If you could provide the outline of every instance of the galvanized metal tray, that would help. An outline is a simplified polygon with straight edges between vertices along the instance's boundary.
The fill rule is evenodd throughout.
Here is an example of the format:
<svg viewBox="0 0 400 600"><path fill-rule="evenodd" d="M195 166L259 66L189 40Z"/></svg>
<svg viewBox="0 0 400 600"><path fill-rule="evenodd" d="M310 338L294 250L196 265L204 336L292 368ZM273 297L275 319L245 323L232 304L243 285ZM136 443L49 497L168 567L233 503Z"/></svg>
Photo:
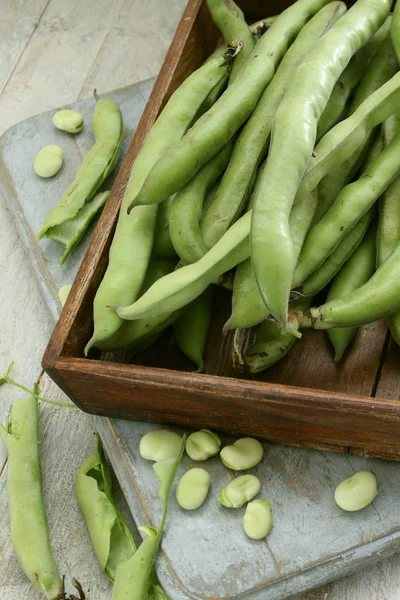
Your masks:
<svg viewBox="0 0 400 600"><path fill-rule="evenodd" d="M207 501L199 511L183 512L171 497L167 526L157 567L161 581L171 600L204 599L223 599L279 600L343 575L400 550L400 513L397 509L400 472L397 464L350 455L341 455L264 443L265 453L263 462L251 471L260 477L263 485L260 497L268 497L273 508L274 527L266 541L254 542L246 538L241 525L244 510L230 510L219 505L216 499L219 491L233 476L216 457L203 465L210 472L212 484ZM93 142L89 124L95 101L90 99L70 105L83 113L86 125L84 131L75 137L56 130L51 121L52 111L31 118L12 127L0 138L0 189L4 192L45 297L53 322L58 318L60 307L57 294L62 285L72 282L87 246L90 232L61 268L57 266L62 248L52 240L36 241L34 236L47 212L58 200L73 178L84 154ZM158 524L161 512L152 466L138 455L140 437L155 425L95 417L95 422L135 520L139 524ZM344 513L334 504L333 491L338 482L360 469L374 470L379 484L379 495L371 506L358 513ZM153 79L113 92L111 96L120 103L125 125L124 149L126 149L146 103L154 81ZM61 145L65 152L65 163L57 178L42 181L33 173L32 162L38 150L49 142ZM180 470L180 475L194 463L185 455Z"/></svg>

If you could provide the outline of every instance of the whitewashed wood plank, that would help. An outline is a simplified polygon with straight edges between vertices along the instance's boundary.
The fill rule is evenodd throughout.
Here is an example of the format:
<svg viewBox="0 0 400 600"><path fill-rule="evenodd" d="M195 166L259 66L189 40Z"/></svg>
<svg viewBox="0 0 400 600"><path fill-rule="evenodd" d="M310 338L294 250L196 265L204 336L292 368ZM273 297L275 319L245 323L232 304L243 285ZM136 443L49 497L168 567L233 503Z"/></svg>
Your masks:
<svg viewBox="0 0 400 600"><path fill-rule="evenodd" d="M34 0L27 2L23 0L1 2L0 33L0 95L13 73L15 68L26 48L50 0Z"/></svg>

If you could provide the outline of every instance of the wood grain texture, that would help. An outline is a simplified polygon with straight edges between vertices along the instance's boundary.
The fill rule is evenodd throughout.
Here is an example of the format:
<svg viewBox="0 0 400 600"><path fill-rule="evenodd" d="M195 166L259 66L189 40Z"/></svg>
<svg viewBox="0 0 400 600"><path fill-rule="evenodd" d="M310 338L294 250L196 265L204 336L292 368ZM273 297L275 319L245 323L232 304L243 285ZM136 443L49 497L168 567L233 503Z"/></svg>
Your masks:
<svg viewBox="0 0 400 600"><path fill-rule="evenodd" d="M85 27L88 36L97 35L96 26L119 5L99 0L87 0L79 10L81 28L68 24L55 30L54 35L58 42L50 46L54 64L63 66L50 77L41 73L40 64L47 67L49 60L42 52L37 53L44 32L37 27L42 9L48 3L3 0L1 7L1 26L0 47L8 52L6 62L0 62L7 70L5 77L10 79L5 94L0 95L1 113L1 131L29 115L66 103L90 92L92 83L102 91L131 83L136 69L144 71L137 78L157 73L160 63L155 62L167 49L180 14L184 7L185 0L168 0L168 11L162 11L166 4L160 0L125 0L124 4L129 18L118 23L122 39L129 40L120 55L118 37L108 36L99 51L92 54L93 62L79 63L81 54L87 50L87 40L80 34ZM81 413L66 413L44 406L41 411L40 426L46 445L42 452L47 504L55 553L64 572L73 572L90 590L88 600L105 600L110 598L109 584L99 570L71 490L75 470L90 446L93 423L92 418ZM10 219L4 198L0 198L0 368L6 367L12 358L17 359L16 376L29 385L39 374L39 361L51 329L51 321L29 264L25 250ZM302 596L300 600L399 600L400 557L396 557ZM5 454L0 446L0 524L0 546L1 550L0 573L0 595L3 600L35 600L40 598L25 579L12 553L7 526L5 486ZM21 394L5 385L0 391L0 417L3 422L9 406ZM71 4L65 0L50 1L53 6L52 21L58 26ZM137 47L151 47L155 34L157 38L159 55L134 52ZM45 381L44 392L54 398L65 399L51 381ZM149 30L155 13L160 16L150 36ZM81 89L74 86L74 76L84 82ZM131 50L130 60L126 60L126 46ZM19 56L23 52L25 59L19 67ZM80 73L74 66L80 64ZM135 27L138 34L131 35Z"/></svg>

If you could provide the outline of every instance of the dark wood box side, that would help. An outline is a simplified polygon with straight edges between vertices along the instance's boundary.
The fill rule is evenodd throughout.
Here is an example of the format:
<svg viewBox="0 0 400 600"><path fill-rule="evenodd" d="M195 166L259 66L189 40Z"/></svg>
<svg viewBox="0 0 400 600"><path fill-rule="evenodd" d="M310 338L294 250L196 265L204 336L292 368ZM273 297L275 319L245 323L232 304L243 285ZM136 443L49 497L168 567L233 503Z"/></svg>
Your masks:
<svg viewBox="0 0 400 600"><path fill-rule="evenodd" d="M254 436L293 445L300 445L343 452L366 453L376 456L400 459L400 408L395 409L391 401L357 397L344 394L333 394L320 390L314 390L207 375L196 375L169 370L61 357L56 366L57 371L83 410L96 414L162 423L172 423L190 427L206 427L237 434Z"/></svg>

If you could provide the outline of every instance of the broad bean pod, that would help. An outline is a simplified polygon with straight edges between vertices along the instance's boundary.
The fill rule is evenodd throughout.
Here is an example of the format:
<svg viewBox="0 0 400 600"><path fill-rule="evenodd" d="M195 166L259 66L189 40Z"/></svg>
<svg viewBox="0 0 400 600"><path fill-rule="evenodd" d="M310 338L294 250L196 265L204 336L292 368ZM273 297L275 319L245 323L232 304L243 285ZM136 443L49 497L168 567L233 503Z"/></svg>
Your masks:
<svg viewBox="0 0 400 600"><path fill-rule="evenodd" d="M214 247L201 259L195 263L183 267L155 282L145 294L129 307L113 307L122 319L131 320L154 316L164 312L172 312L186 305L200 295L212 282L244 260L249 257L250 252L248 239L251 215L251 210L234 224Z"/></svg>
<svg viewBox="0 0 400 600"><path fill-rule="evenodd" d="M78 469L75 480L76 497L84 518L98 561L108 578L113 582L118 564L128 560L137 549L133 537L125 520L114 501L112 495L112 487L111 474L106 461L100 440L97 436L97 443L95 448L86 458Z"/></svg>
<svg viewBox="0 0 400 600"><path fill-rule="evenodd" d="M315 329L329 329L335 327L342 327L357 326L390 316L400 310L400 243L388 258L365 284L344 298L333 300L319 307L312 308L305 312L290 313L290 328L295 330L304 327L311 327Z"/></svg>
<svg viewBox="0 0 400 600"><path fill-rule="evenodd" d="M374 223L370 227L366 235L361 243L333 280L327 296L327 302L344 297L351 293L369 280L375 271L376 253L376 227ZM327 333L330 341L334 349L334 361L337 362L342 358L343 354L350 343L357 333L357 328L351 327L349 328L337 328L329 329Z"/></svg>
<svg viewBox="0 0 400 600"><path fill-rule="evenodd" d="M214 286L209 286L201 295L192 302L173 325L173 334L176 342L183 353L195 364L197 368L196 372L202 372L204 369L204 361L203 356L212 316L212 308L214 293Z"/></svg>
<svg viewBox="0 0 400 600"><path fill-rule="evenodd" d="M331 281L346 262L350 258L364 238L366 231L376 212L374 208L365 214L347 234L342 239L330 255L326 257L324 261L304 282L298 289L302 296L309 298L314 296L326 286Z"/></svg>
<svg viewBox="0 0 400 600"><path fill-rule="evenodd" d="M379 220L377 240L377 266L381 265L391 253L400 241L400 177L397 177L388 187L380 199L379 204ZM393 138L400 130L400 113L397 112L383 124L383 135L384 145L390 142ZM391 334L395 342L400 346L400 313L395 313L388 318L387 321Z"/></svg>
<svg viewBox="0 0 400 600"><path fill-rule="evenodd" d="M12 543L19 562L26 575L48 600L58 600L63 590L63 585L52 553L49 528L44 504L39 452L38 425L38 403L36 397L30 396L14 403L10 411L6 428L0 425L0 433L8 454L8 468L7 481L8 503L10 518Z"/></svg>
<svg viewBox="0 0 400 600"><path fill-rule="evenodd" d="M391 1L358 0L341 19L334 24L330 30L323 35L297 70L275 117L274 126L268 157L254 205L251 232L251 254L256 278L263 300L273 316L281 323L282 331L286 332L288 304L294 269L296 265L289 227L289 215L299 187L313 152L318 120L328 101L336 81L356 51L360 49L382 25L389 13ZM316 186L312 186L300 197L304 197ZM290 125L294 122L298 125L294 129ZM290 126L292 135L286 135Z"/></svg>
<svg viewBox="0 0 400 600"><path fill-rule="evenodd" d="M104 206L110 194L109 191L99 193L88 203L83 206L73 218L53 227L49 228L46 233L46 237L65 245L65 249L59 263L60 267L64 262L74 247L78 245L95 216Z"/></svg>
<svg viewBox="0 0 400 600"><path fill-rule="evenodd" d="M232 313L228 321L224 326L224 331L240 328L247 328L252 327L260 323L269 316L269 312L262 299L254 274L251 258L238 265L235 275L232 299ZM317 195L314 190L304 201L293 206L289 220L291 234L295 255L297 260L313 218L317 204Z"/></svg>
<svg viewBox="0 0 400 600"><path fill-rule="evenodd" d="M290 331L283 335L277 324L272 320L267 319L262 322L257 333L256 343L247 353L244 357L244 363L246 368L250 373L255 374L259 373L269 368L284 358L288 353L296 341L296 339ZM311 304L312 298L306 298L297 301L290 305L290 310L306 310Z"/></svg>
<svg viewBox="0 0 400 600"><path fill-rule="evenodd" d="M253 112L240 134L234 146L228 167L221 181L216 199L206 214L201 228L205 244L210 248L218 241L243 209L244 199L251 183L253 175L266 152L275 113L297 68L301 62L308 54L321 36L347 10L342 2L332 2L323 8L305 25L284 56L274 77L263 93Z"/></svg>
<svg viewBox="0 0 400 600"><path fill-rule="evenodd" d="M161 155L184 135L204 100L219 81L225 77L228 68L223 47L213 57L187 78L171 97L155 122L134 162L122 202L116 229L110 250L108 267L94 299L94 334L85 349L85 355L95 344L110 338L122 326L122 321L115 312L109 309L107 305L115 303L126 304L134 301L141 289L152 250L157 216L157 209L153 207L136 209L131 215L127 216L127 208L141 187L151 168Z"/></svg>
<svg viewBox="0 0 400 600"><path fill-rule="evenodd" d="M233 0L225 1L227 0L207 0L207 4L214 22L223 35L225 42L229 45L240 42L241 48L233 64L230 76L230 83L234 81L250 56L255 44L252 34L245 20L243 13Z"/></svg>
<svg viewBox="0 0 400 600"><path fill-rule="evenodd" d="M148 340L153 340L154 336L157 336L179 317L180 312L163 313L155 317L151 317L134 321L124 321L119 330L110 338L97 344L96 347L105 351L112 351L135 348L143 349L142 344ZM150 288L153 283L173 271L175 266L175 261L167 260L151 260L149 264L144 283L141 291L141 295Z"/></svg>
<svg viewBox="0 0 400 600"><path fill-rule="evenodd" d="M344 162L336 166L322 178L318 186L318 194L319 200L314 219L314 224L318 222L327 211L343 187L350 182L357 172L364 161L365 155L373 139L372 131L367 137L366 141ZM377 54L372 60L363 77L356 91L352 102L347 113L347 117L353 114L362 103L367 98L391 78L397 71L398 65L391 41L390 36L387 36Z"/></svg>
<svg viewBox="0 0 400 600"><path fill-rule="evenodd" d="M95 194L103 182L107 178L114 168L118 159L123 135L123 124L121 112L117 103L110 98L99 98L97 102L92 122L92 126L95 142L84 159L73 182L69 187L59 202L48 214L44 220L36 239L42 239L49 229L75 217L79 211Z"/></svg>
<svg viewBox="0 0 400 600"><path fill-rule="evenodd" d="M233 144L229 143L201 169L175 196L170 206L169 219L170 236L174 247L180 258L187 264L195 262L207 253L208 248L204 242L200 227L204 199L209 190L220 178L228 163Z"/></svg>
<svg viewBox="0 0 400 600"><path fill-rule="evenodd" d="M306 239L295 271L293 283L294 287L300 285L333 251L346 234L372 206L400 171L400 162L398 158L400 150L400 131L387 147L375 158L369 164L358 180L346 186L340 193L326 214L310 231Z"/></svg>
<svg viewBox="0 0 400 600"><path fill-rule="evenodd" d="M396 111L400 98L400 73L397 74L367 98L351 116L339 123L324 136L316 147L296 196L296 201L299 201L306 196L333 167L349 158L368 138L369 132Z"/></svg>
<svg viewBox="0 0 400 600"><path fill-rule="evenodd" d="M323 137L336 123L342 119L347 107L352 93L362 78L370 62L378 51L381 46L383 41L389 34L391 26L391 17L389 17L382 26L372 37L369 42L354 55L336 83L331 96L319 120L317 130L317 140Z"/></svg>
<svg viewBox="0 0 400 600"><path fill-rule="evenodd" d="M272 78L279 63L287 49L307 21L321 8L328 3L327 0L299 0L280 14L273 26L260 39L239 76L207 113L200 118L179 143L169 150L154 166L146 179L140 192L130 204L129 209L134 206L154 204L165 200L187 183L205 163L224 147L252 113L262 93ZM383 0L384 6L388 0Z"/></svg>

